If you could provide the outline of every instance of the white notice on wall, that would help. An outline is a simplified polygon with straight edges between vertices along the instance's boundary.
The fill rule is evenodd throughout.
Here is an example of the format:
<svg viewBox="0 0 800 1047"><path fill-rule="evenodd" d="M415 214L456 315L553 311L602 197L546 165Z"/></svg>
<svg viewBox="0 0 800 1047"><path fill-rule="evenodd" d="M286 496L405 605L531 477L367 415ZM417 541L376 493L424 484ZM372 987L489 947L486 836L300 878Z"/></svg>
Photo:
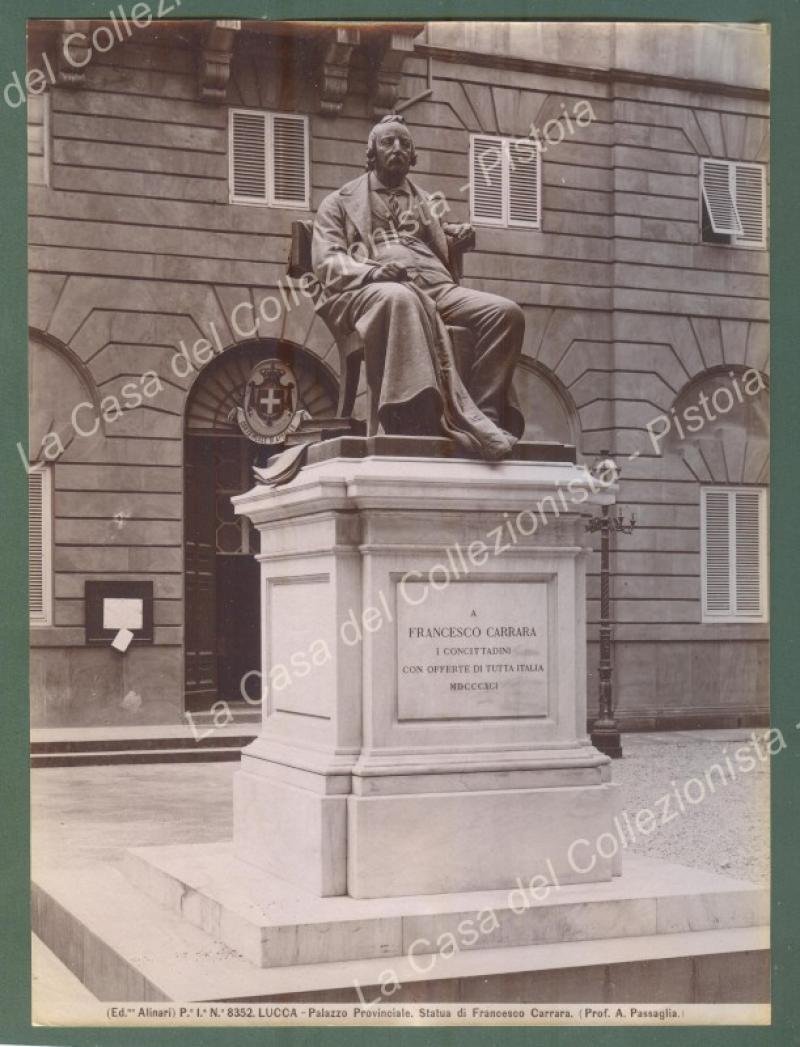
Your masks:
<svg viewBox="0 0 800 1047"><path fill-rule="evenodd" d="M120 629L117 633L111 643L111 647L123 653L125 653L130 645L134 638L134 634L128 629Z"/></svg>
<svg viewBox="0 0 800 1047"><path fill-rule="evenodd" d="M143 600L139 598L103 598L103 629L111 629L118 630L122 629L139 630L143 628Z"/></svg>

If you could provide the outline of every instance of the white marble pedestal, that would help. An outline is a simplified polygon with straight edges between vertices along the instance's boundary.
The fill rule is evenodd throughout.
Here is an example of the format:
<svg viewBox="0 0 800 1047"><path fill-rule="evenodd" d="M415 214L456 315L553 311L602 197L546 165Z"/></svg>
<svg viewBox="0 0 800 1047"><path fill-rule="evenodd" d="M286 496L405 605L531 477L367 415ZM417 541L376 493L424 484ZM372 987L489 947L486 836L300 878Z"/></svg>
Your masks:
<svg viewBox="0 0 800 1047"><path fill-rule="evenodd" d="M294 482L276 491L256 489L237 501L261 528L265 698L263 733L244 753L235 785L234 842L137 847L122 860L39 870L33 887L32 930L101 1001L296 1002L300 1021L316 1021L301 1001L332 1000L366 1007L387 1002L620 1003L634 999L674 1004L704 1001L762 1004L769 999L768 892L757 886L629 853L620 877L615 857L630 844L629 813L616 814L608 762L585 737L584 533L579 513L589 505L590 478L570 463L510 461L498 466L415 457L411 440L396 455L354 460L344 439L340 457L317 458ZM424 631L441 628L482 631L445 639ZM445 648L491 648L494 653L445 653Z"/></svg>
<svg viewBox="0 0 800 1047"><path fill-rule="evenodd" d="M310 462L291 483L275 489L259 487L234 499L237 513L249 516L261 533L263 727L259 738L244 751L234 793L234 850L237 857L319 896L383 897L512 888L520 881L570 883L609 880L620 868L593 843L604 833L614 833L615 800L608 759L591 746L586 734L585 514L598 497L598 483L570 461L490 463L402 454L352 458L343 455Z"/></svg>

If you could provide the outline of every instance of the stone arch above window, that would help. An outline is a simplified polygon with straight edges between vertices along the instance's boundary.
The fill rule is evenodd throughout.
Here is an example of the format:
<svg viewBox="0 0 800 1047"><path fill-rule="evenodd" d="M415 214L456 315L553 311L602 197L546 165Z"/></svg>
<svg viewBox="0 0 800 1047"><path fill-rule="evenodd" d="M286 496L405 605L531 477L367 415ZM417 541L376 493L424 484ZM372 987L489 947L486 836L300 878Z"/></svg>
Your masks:
<svg viewBox="0 0 800 1047"><path fill-rule="evenodd" d="M29 456L31 461L53 461L65 454L70 458L79 448L88 447L104 435L105 427L99 407L99 396L91 375L83 362L65 345L57 339L31 327L29 334Z"/></svg>
<svg viewBox="0 0 800 1047"><path fill-rule="evenodd" d="M654 420L652 431L662 453L673 454L681 458L692 477L702 483L761 484L768 482L769 466L769 386L767 377L755 369L725 366L707 371L691 380L680 392L662 422Z"/></svg>
<svg viewBox="0 0 800 1047"><path fill-rule="evenodd" d="M554 441L579 446L581 432L577 410L571 396L556 377L544 366L528 358L522 358L518 364L514 378L514 384L526 424L523 439L533 441Z"/></svg>

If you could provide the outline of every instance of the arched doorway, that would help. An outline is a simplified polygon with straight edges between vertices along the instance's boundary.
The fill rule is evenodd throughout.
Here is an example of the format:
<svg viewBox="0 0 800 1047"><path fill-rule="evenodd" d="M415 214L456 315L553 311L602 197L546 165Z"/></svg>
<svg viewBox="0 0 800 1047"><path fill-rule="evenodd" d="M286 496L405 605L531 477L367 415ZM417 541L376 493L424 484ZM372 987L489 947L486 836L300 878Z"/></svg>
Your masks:
<svg viewBox="0 0 800 1047"><path fill-rule="evenodd" d="M272 339L231 347L201 372L188 396L185 419L184 480L185 700L187 711L205 711L217 700L242 703L241 681L246 674L260 667L258 563L254 560L258 538L249 521L234 515L231 497L253 487L252 467L281 450L281 445L259 446L246 438L230 415L243 402L245 385L255 365L273 357L288 363L296 376L297 408L307 410L312 417L335 415L337 398L336 381L317 359L301 349Z"/></svg>

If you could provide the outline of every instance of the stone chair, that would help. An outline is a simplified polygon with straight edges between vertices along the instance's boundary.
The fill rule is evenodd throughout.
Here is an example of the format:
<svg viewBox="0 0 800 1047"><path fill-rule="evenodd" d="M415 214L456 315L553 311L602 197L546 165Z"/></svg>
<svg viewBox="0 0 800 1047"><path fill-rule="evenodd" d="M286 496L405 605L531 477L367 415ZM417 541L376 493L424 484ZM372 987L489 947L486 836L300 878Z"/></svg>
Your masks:
<svg viewBox="0 0 800 1047"><path fill-rule="evenodd" d="M337 337L333 331L339 356L339 393L337 418L350 418L354 407L365 352L363 342L357 331L353 330L343 337ZM287 271L289 278L296 280L312 271L311 252L313 220L294 220L291 225L291 240ZM448 326L458 370L464 382L468 380L467 363L474 347L474 340L470 331L462 327ZM379 427L377 412L379 398L377 389L370 388L368 383L367 392L366 435L371 436L377 435ZM474 248L474 237L459 245L451 244L451 269L456 279L460 279L463 269L463 253ZM313 295L313 285L308 289Z"/></svg>

